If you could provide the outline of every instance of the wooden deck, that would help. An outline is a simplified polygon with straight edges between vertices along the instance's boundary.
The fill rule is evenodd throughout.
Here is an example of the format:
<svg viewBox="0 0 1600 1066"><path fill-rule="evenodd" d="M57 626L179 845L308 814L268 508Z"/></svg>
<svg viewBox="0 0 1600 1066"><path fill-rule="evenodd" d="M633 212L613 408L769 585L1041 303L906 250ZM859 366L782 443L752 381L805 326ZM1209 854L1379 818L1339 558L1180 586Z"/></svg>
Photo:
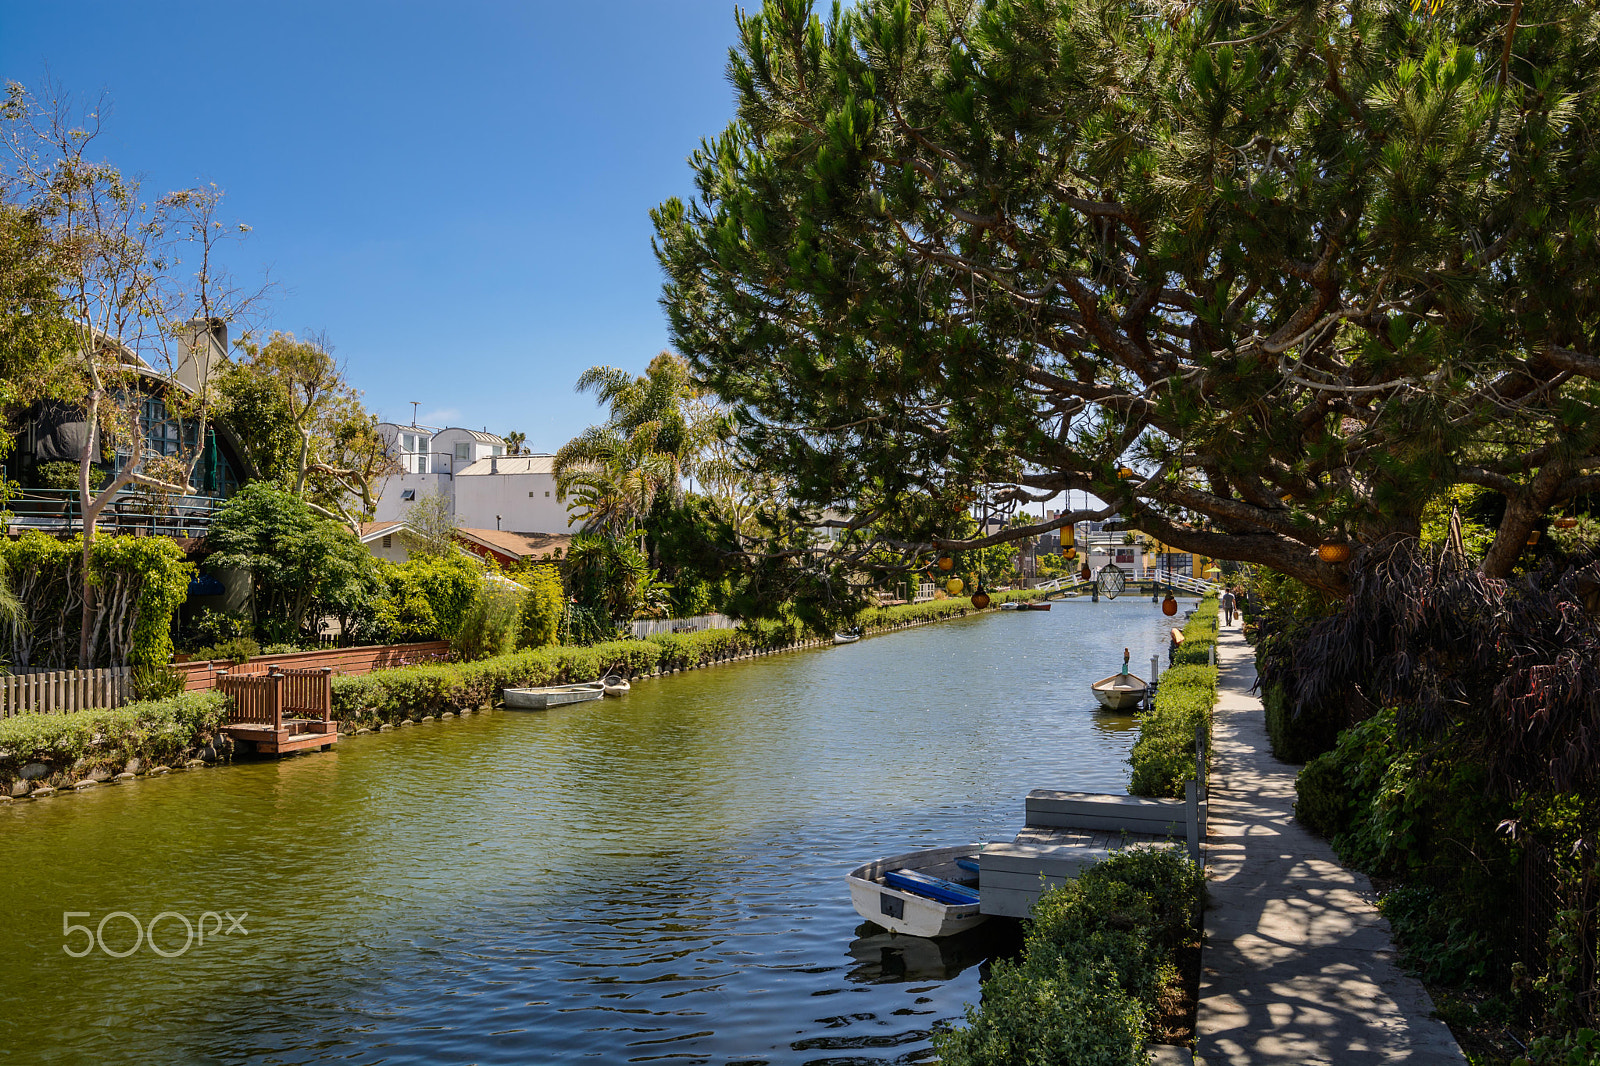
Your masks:
<svg viewBox="0 0 1600 1066"><path fill-rule="evenodd" d="M259 754L282 754L312 748L326 750L338 741L338 723L331 719L331 668L294 670L272 666L266 674L231 674L225 671L218 674L218 687L230 697L231 706L225 731L235 742L248 745Z"/></svg>
<svg viewBox="0 0 1600 1066"><path fill-rule="evenodd" d="M1188 781L1185 799L1150 798L1035 789L1025 799L1025 826L1010 843L990 844L979 854L981 913L1025 919L1043 892L1058 886L1121 849L1138 844L1185 847L1192 862L1203 862L1200 842L1206 831L1205 738L1203 730L1196 735L1196 780Z"/></svg>

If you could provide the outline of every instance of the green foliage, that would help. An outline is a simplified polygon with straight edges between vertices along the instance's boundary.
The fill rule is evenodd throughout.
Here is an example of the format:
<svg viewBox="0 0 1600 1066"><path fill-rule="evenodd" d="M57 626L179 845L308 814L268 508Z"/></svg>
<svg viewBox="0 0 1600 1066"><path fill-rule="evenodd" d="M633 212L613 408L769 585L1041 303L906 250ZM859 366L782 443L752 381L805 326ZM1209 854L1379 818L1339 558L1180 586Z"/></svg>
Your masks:
<svg viewBox="0 0 1600 1066"><path fill-rule="evenodd" d="M1337 737L1337 726L1326 716L1314 714L1296 714L1285 683L1269 682L1262 685L1262 699L1268 736L1274 756L1287 763L1305 763L1333 747Z"/></svg>
<svg viewBox="0 0 1600 1066"><path fill-rule="evenodd" d="M196 647L189 655L193 660L226 660L236 664L243 663L261 654L262 650L258 642L249 637L241 636L212 645Z"/></svg>
<svg viewBox="0 0 1600 1066"><path fill-rule="evenodd" d="M249 618L239 615L207 607L199 610L181 627L179 642L181 649L194 649L222 645L242 637L252 636L253 627Z"/></svg>
<svg viewBox="0 0 1600 1066"><path fill-rule="evenodd" d="M1215 598L1204 599L1184 629L1184 641L1174 658L1175 664L1161 676L1153 708L1141 717L1139 737L1128 758L1133 770L1128 791L1139 796L1182 798L1186 782L1194 777L1196 731L1203 727L1209 738L1212 709L1216 698L1217 669L1207 664L1217 636L1218 603Z"/></svg>
<svg viewBox="0 0 1600 1066"><path fill-rule="evenodd" d="M76 491L79 487L79 479L80 467L78 463L64 460L41 463L35 469L35 482L39 488L46 489ZM91 467L91 486L101 479L101 471Z"/></svg>
<svg viewBox="0 0 1600 1066"><path fill-rule="evenodd" d="M403 564L382 563L380 574L385 593L377 611L375 624L378 631L394 642L406 642L451 639L461 630L463 621L480 594L484 579L482 565L457 551L447 554L414 556Z"/></svg>
<svg viewBox="0 0 1600 1066"><path fill-rule="evenodd" d="M57 398L78 400L82 394L73 395L74 374L61 372L61 363L73 352L76 333L58 288L62 265L42 214L6 203L0 204L0 421L0 456L7 454L12 446L13 418L54 389L65 394Z"/></svg>
<svg viewBox="0 0 1600 1066"><path fill-rule="evenodd" d="M996 961L983 986L982 1006L967 1008L966 1025L934 1036L935 1047L944 1066L1008 1066L1060 1063L1129 1066L1146 1062L1144 1048L1162 987L1176 979L1174 952L1197 937L1193 924L1203 892L1203 874L1171 849L1128 849L1085 871L1078 879L1044 894L1035 906L1021 959Z"/></svg>
<svg viewBox="0 0 1600 1066"><path fill-rule="evenodd" d="M23 766L35 761L45 763L55 772L83 772L98 767L119 770L133 757L151 764L171 764L218 734L227 714L227 699L217 692L185 694L168 700L130 704L115 710L90 710L57 714L22 714L0 720L0 780L16 780ZM72 770L81 759L85 763Z"/></svg>
<svg viewBox="0 0 1600 1066"><path fill-rule="evenodd" d="M96 599L89 667L128 665L145 671L167 664L172 656L171 628L174 613L185 598L193 569L172 539L156 537L97 536L90 551L89 577ZM21 665L61 668L78 665L80 612L83 594L81 537L56 539L31 530L14 541L0 541L0 560L28 614L24 623L11 627L11 662Z"/></svg>
<svg viewBox="0 0 1600 1066"><path fill-rule="evenodd" d="M211 552L205 564L211 570L244 569L251 573L258 635L270 642L289 641L308 631L321 614L335 614L348 623L371 612L379 586L377 561L344 525L312 513L304 500L289 490L266 482L252 482L241 489L218 513L206 539Z"/></svg>
<svg viewBox="0 0 1600 1066"><path fill-rule="evenodd" d="M550 563L526 568L517 575L517 580L529 590L522 603L518 645L527 648L537 648L555 644L560 638L561 620L566 603L564 590L559 569Z"/></svg>
<svg viewBox="0 0 1600 1066"><path fill-rule="evenodd" d="M1519 1057L1513 1061L1512 1066L1600 1066L1600 1032L1587 1028L1581 1028L1561 1036L1542 1036L1535 1040L1526 1057Z"/></svg>
<svg viewBox="0 0 1600 1066"><path fill-rule="evenodd" d="M568 553L568 577L573 596L578 605L603 614L614 624L632 620L646 601L646 592L652 580L648 562L644 554L631 540L585 532L573 536Z"/></svg>
<svg viewBox="0 0 1600 1066"><path fill-rule="evenodd" d="M458 627L450 635L452 657L460 661L473 661L511 653L516 647L524 601L526 593L484 582L471 604L463 614Z"/></svg>

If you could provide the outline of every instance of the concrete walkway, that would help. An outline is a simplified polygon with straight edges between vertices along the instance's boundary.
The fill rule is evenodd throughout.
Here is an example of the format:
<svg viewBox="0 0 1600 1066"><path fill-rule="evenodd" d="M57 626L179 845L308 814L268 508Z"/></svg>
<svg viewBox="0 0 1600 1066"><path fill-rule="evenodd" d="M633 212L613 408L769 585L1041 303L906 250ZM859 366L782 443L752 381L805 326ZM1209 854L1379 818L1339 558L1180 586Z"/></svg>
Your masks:
<svg viewBox="0 0 1600 1066"><path fill-rule="evenodd" d="M1215 722L1208 847L1210 902L1206 915L1197 1022L1197 1059L1209 1066L1261 1064L1464 1064L1466 1060L1444 1023L1432 1017L1433 1004L1421 984L1398 968L1387 922L1377 914L1369 879L1339 865L1329 844L1292 821L1296 768L1271 756L1260 700L1248 694L1255 679L1253 653L1236 628L1224 629L1218 648L1221 677Z"/></svg>

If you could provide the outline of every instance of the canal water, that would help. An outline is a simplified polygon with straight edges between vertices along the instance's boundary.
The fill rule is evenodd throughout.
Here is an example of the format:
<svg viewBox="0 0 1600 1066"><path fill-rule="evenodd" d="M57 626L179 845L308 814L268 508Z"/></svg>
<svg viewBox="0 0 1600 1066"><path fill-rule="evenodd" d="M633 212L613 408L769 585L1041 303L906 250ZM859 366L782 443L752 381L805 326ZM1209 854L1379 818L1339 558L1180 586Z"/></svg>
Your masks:
<svg viewBox="0 0 1600 1066"><path fill-rule="evenodd" d="M0 808L0 1053L20 1062L502 1063L847 1064L928 1062L930 1032L977 1000L983 960L1011 945L995 921L949 944L887 937L854 915L842 877L855 864L890 853L1013 835L1031 787L1124 792L1136 720L1097 711L1087 685L1119 667L1124 646L1142 674L1172 623L1147 601L1060 602L1052 612L991 613L876 637L848 646L777 656L637 684L631 696L537 713L497 712L341 741L333 752L167 776Z"/></svg>

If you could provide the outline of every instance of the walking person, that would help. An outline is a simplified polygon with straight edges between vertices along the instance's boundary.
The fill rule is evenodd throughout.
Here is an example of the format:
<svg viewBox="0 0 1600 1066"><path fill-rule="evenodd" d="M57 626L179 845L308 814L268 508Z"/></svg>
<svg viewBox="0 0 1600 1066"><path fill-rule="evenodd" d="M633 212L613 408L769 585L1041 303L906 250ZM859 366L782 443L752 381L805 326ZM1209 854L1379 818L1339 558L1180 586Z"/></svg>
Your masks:
<svg viewBox="0 0 1600 1066"><path fill-rule="evenodd" d="M1223 616L1225 626L1232 626L1236 602L1235 595L1231 589L1224 589L1220 599L1220 606Z"/></svg>

